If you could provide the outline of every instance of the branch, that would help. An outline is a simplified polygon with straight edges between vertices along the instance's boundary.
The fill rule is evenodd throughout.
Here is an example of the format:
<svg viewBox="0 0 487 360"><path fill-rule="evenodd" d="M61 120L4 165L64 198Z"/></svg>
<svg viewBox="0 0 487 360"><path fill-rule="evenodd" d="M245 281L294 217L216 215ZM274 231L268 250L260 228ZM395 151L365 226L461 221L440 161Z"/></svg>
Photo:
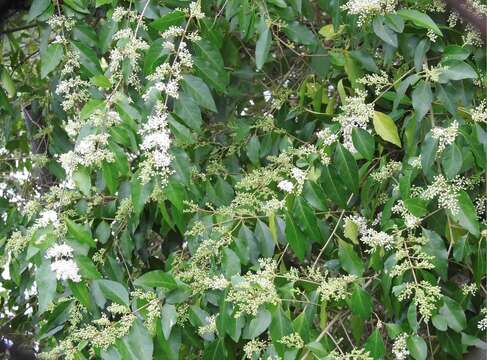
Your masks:
<svg viewBox="0 0 487 360"><path fill-rule="evenodd" d="M37 22L35 23L26 25L14 28L2 30L0 30L0 34L6 34L15 32L31 28L35 27L39 24Z"/></svg>

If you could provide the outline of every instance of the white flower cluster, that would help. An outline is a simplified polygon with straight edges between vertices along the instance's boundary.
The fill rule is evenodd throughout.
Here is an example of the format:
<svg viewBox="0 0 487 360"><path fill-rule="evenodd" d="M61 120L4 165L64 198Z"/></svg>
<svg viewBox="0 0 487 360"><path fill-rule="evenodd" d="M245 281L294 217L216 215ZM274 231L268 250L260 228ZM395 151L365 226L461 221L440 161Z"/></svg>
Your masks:
<svg viewBox="0 0 487 360"><path fill-rule="evenodd" d="M189 8L189 16L198 19L202 19L206 16L205 15L201 10L201 5L200 1L198 1L190 3Z"/></svg>
<svg viewBox="0 0 487 360"><path fill-rule="evenodd" d="M60 81L56 89L56 94L63 97L62 106L65 112L73 110L79 105L85 102L89 99L89 94L87 88L90 84L88 82L83 80L78 76L74 76ZM70 64L70 70L74 70L75 68L73 64Z"/></svg>
<svg viewBox="0 0 487 360"><path fill-rule="evenodd" d="M371 253L378 248L382 247L387 250L391 250L395 242L393 236L386 233L382 231L377 231L373 229L368 227L366 221L363 217L358 215L354 215L347 218L347 220L351 221L357 225L358 229L358 233L360 237L360 241L367 245L370 248L366 250L367 253Z"/></svg>
<svg viewBox="0 0 487 360"><path fill-rule="evenodd" d="M395 338L392 348L392 352L395 358L395 360L405 360L409 357L409 352L407 346L407 340L408 336L406 333L402 333Z"/></svg>
<svg viewBox="0 0 487 360"><path fill-rule="evenodd" d="M277 186L278 186L279 189L288 193L292 192L294 188L294 186L292 182L288 180L283 180L279 182Z"/></svg>
<svg viewBox="0 0 487 360"><path fill-rule="evenodd" d="M63 15L52 15L47 21L48 24L54 32L71 31L71 30L75 24L75 20L71 18L67 17Z"/></svg>
<svg viewBox="0 0 487 360"><path fill-rule="evenodd" d="M358 25L361 26L372 16L380 14L385 14L395 12L396 0L350 0L344 5L342 5L342 9L346 10L349 14L354 15L358 15Z"/></svg>
<svg viewBox="0 0 487 360"><path fill-rule="evenodd" d="M358 82L362 84L370 87L374 87L374 91L377 96L387 87L391 84L390 83L388 75L384 70L381 70L380 74L375 73L371 74L366 74L365 76L358 80Z"/></svg>
<svg viewBox="0 0 487 360"><path fill-rule="evenodd" d="M471 111L471 117L474 122L483 123L487 123L487 99L484 99L477 107L472 110Z"/></svg>
<svg viewBox="0 0 487 360"><path fill-rule="evenodd" d="M113 35L113 40L117 42L117 47L111 50L109 57L110 61L109 68L113 78L120 79L123 77L122 70L122 64L126 59L130 63L131 73L127 81L130 85L138 86L139 80L137 75L140 67L139 62L141 56L141 52L149 48L148 44L137 36L136 32L130 28L126 28L119 31Z"/></svg>
<svg viewBox="0 0 487 360"><path fill-rule="evenodd" d="M98 128L108 128L121 123L122 121L118 112L111 110L97 110L92 114L90 115L88 119L84 120L79 117L75 119L69 119L65 126L65 130L70 137L75 138L79 133L82 127L88 124Z"/></svg>
<svg viewBox="0 0 487 360"><path fill-rule="evenodd" d="M288 335L282 337L278 342L290 348L300 349L304 347L304 342L299 333L295 332Z"/></svg>
<svg viewBox="0 0 487 360"><path fill-rule="evenodd" d="M288 180L284 180L280 181L277 185L278 188L283 191L289 193L293 192L296 188L296 192L299 193L302 191L302 188L307 175L308 174L304 171L294 166L291 170L291 177L295 180L296 184Z"/></svg>
<svg viewBox="0 0 487 360"><path fill-rule="evenodd" d="M253 359L257 358L253 355L260 355L260 351L261 352L266 348L268 344L264 341L259 339L255 339L248 342L244 345L243 350L245 354L246 359Z"/></svg>
<svg viewBox="0 0 487 360"><path fill-rule="evenodd" d="M438 174L440 175L435 176L432 184L428 185L428 187L420 192L420 197L426 200L431 200L438 197L438 202L439 206L445 209L449 210L454 214L458 213L459 209L458 198L457 200L459 188L461 187L453 183L449 183L442 174Z"/></svg>
<svg viewBox="0 0 487 360"><path fill-rule="evenodd" d="M481 314L484 316L477 324L478 329L482 331L486 331L487 329L487 307L486 309L485 307L481 309Z"/></svg>
<svg viewBox="0 0 487 360"><path fill-rule="evenodd" d="M166 183L168 177L171 173L170 165L171 163L171 156L169 152L171 141L170 133L167 124L168 113L163 103L159 102L155 105L153 113L149 116L148 120L139 131L142 136L142 141L141 148L144 152L145 159L141 165L141 173L140 177L143 182L147 182L157 174L160 177L162 185Z"/></svg>
<svg viewBox="0 0 487 360"><path fill-rule="evenodd" d="M75 147L74 150L61 154L60 159L61 164L67 174L68 178L71 178L73 173L79 165L85 166L100 165L103 161L112 162L114 161L114 154L105 147L108 143L109 133L101 133L99 134L93 134L85 136Z"/></svg>
<svg viewBox="0 0 487 360"><path fill-rule="evenodd" d="M216 322L216 317L215 315L211 315L206 318L206 324L198 328L198 334L202 337L204 337L212 334L217 331Z"/></svg>
<svg viewBox="0 0 487 360"><path fill-rule="evenodd" d="M53 210L45 210L41 212L39 217L36 221L34 225L34 228L43 228L49 226L47 225L51 225L56 229L58 229L61 225L57 212Z"/></svg>
<svg viewBox="0 0 487 360"><path fill-rule="evenodd" d="M432 128L431 133L433 138L438 140L438 146L437 153L441 153L447 146L453 144L455 140L458 133L458 123L455 119L450 126L446 128L438 127Z"/></svg>
<svg viewBox="0 0 487 360"><path fill-rule="evenodd" d="M441 297L441 287L434 285L432 285L428 282L424 280L418 283L412 282L406 283L404 287L398 296L398 301L403 301L413 296L415 303L418 308L420 314L423 318L425 322L428 322L433 312L437 308L437 304Z"/></svg>
<svg viewBox="0 0 487 360"><path fill-rule="evenodd" d="M73 249L68 245L64 243L60 245L56 245L48 249L46 253L46 257L49 258L60 258L65 257L70 258L72 257Z"/></svg>
<svg viewBox="0 0 487 360"><path fill-rule="evenodd" d="M407 229L413 229L417 227L421 224L421 219L410 213L408 209L405 206L403 201L399 200L397 204L392 207L392 211L393 213L401 215L404 221L405 225Z"/></svg>
<svg viewBox="0 0 487 360"><path fill-rule="evenodd" d="M471 295L474 296L477 292L478 288L476 284L474 283L470 283L472 284L465 284L461 287L462 293L465 296Z"/></svg>
<svg viewBox="0 0 487 360"><path fill-rule="evenodd" d="M374 358L370 356L369 352L364 349L358 349L354 348L349 352L345 353L341 350L339 354L336 350L331 351L326 357L327 360L373 360Z"/></svg>
<svg viewBox="0 0 487 360"><path fill-rule="evenodd" d="M69 245L65 244L60 245L55 245L49 249L46 253L46 258L53 260L50 266L51 270L56 273L56 278L59 280L70 280L74 282L81 282L81 277L79 274L79 269L77 265L73 259L73 249Z"/></svg>
<svg viewBox="0 0 487 360"><path fill-rule="evenodd" d="M127 9L122 7L118 7L114 9L112 16L112 20L115 22L120 22L125 18L126 18L130 21L134 21L136 20L138 15L136 11Z"/></svg>
<svg viewBox="0 0 487 360"><path fill-rule="evenodd" d="M403 165L399 162L395 161L390 161L387 163L378 170L373 172L371 175L372 179L380 183L390 179L396 173L401 170L402 166Z"/></svg>
<svg viewBox="0 0 487 360"><path fill-rule="evenodd" d="M318 139L322 141L323 146L329 146L338 140L338 136L331 131L330 128L325 128L321 130L316 134L318 138Z"/></svg>
<svg viewBox="0 0 487 360"><path fill-rule="evenodd" d="M274 284L274 280L277 267L277 263L270 259L259 259L260 270L255 273L249 273L244 276L235 276L232 280L232 286L229 291L226 300L234 304L235 312L235 318L247 314L255 317L261 305L268 304L278 305L281 302Z"/></svg>
<svg viewBox="0 0 487 360"><path fill-rule="evenodd" d="M357 95L352 97L347 97L345 104L341 106L342 113L334 119L340 123L344 141L343 146L353 153L357 152L352 141L352 130L355 128L359 128L366 129L370 119L372 119L374 115L374 108L373 104L367 104L365 101L367 93L362 91L357 91Z"/></svg>
<svg viewBox="0 0 487 360"><path fill-rule="evenodd" d="M429 81L434 82L438 82L440 79L440 75L442 75L448 68L449 67L440 65L429 67L425 64L423 64L423 70L425 78ZM436 35L435 33L432 34Z"/></svg>
<svg viewBox="0 0 487 360"><path fill-rule="evenodd" d="M347 287L358 279L355 275L346 275L335 277L328 277L328 272L323 276L319 276L317 280L319 279L321 283L317 290L317 293L320 294L320 298L322 302L337 301L344 300L351 295Z"/></svg>

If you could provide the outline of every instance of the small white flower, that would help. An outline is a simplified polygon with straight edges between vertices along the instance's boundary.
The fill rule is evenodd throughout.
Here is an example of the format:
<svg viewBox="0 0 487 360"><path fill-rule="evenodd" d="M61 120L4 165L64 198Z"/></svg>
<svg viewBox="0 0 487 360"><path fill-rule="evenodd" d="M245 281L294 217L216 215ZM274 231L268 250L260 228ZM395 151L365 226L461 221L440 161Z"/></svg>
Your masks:
<svg viewBox="0 0 487 360"><path fill-rule="evenodd" d="M66 244L62 244L58 245L57 244L47 250L46 255L46 257L49 258L56 258L54 259L65 257L72 258L73 248Z"/></svg>
<svg viewBox="0 0 487 360"><path fill-rule="evenodd" d="M60 225L57 212L53 210L44 210L40 215L35 224L35 228L45 227L49 225L53 225L57 229Z"/></svg>
<svg viewBox="0 0 487 360"><path fill-rule="evenodd" d="M293 191L294 187L293 183L287 180L282 180L284 181L280 181L277 186L278 186L278 188L284 191L289 193Z"/></svg>
<svg viewBox="0 0 487 360"><path fill-rule="evenodd" d="M458 123L455 119L450 126L446 128L436 127L431 130L432 137L438 140L438 146L437 153L441 153L448 145L453 144L455 140L458 133Z"/></svg>
<svg viewBox="0 0 487 360"><path fill-rule="evenodd" d="M60 259L53 262L50 267L52 271L56 272L56 278L59 280L71 280L74 282L80 282L81 278L78 272L79 269L76 263L71 259Z"/></svg>
<svg viewBox="0 0 487 360"><path fill-rule="evenodd" d="M300 184L304 183L305 177L306 179L306 173L302 170L296 167L295 167L291 170L291 174L294 179Z"/></svg>

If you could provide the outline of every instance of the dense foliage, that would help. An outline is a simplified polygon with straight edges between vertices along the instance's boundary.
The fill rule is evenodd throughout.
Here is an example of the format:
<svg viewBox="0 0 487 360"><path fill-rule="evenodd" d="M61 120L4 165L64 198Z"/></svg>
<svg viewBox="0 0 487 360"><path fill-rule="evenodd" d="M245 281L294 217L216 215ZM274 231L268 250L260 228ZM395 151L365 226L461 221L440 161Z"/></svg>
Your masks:
<svg viewBox="0 0 487 360"><path fill-rule="evenodd" d="M203 0L199 2L142 0L33 0L29 9L3 21L0 102L0 253L2 259L0 335L37 344L44 359L358 359L459 359L474 348L486 349L484 338L487 327L485 177L487 141L486 57L480 34L440 0ZM469 1L476 14L487 14L487 6L476 0Z"/></svg>

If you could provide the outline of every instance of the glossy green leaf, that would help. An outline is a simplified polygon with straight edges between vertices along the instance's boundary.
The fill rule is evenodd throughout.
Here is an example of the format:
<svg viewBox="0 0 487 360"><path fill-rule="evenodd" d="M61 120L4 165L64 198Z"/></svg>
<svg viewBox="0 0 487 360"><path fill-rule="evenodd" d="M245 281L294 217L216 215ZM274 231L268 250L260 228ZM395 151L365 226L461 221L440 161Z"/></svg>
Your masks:
<svg viewBox="0 0 487 360"><path fill-rule="evenodd" d="M154 270L149 272L148 272L139 277L134 281L134 285L144 287L150 287L165 288L170 290L176 288L177 286L176 282L173 277L169 274L160 270Z"/></svg>
<svg viewBox="0 0 487 360"><path fill-rule="evenodd" d="M355 251L354 252L353 246L344 241L340 240L338 242L339 246L338 249L338 253L340 261L342 268L350 274L358 276L362 275L365 269L364 265L362 261Z"/></svg>
<svg viewBox="0 0 487 360"><path fill-rule="evenodd" d="M374 156L375 148L375 144L374 137L367 131L363 129L357 127L352 129L352 137L353 145L362 156L368 160L371 160ZM397 134L397 129L396 132Z"/></svg>
<svg viewBox="0 0 487 360"><path fill-rule="evenodd" d="M416 335L411 335L407 340L407 347L409 351L411 356L416 360L424 360L427 358L427 354L428 352L426 342L420 336Z"/></svg>
<svg viewBox="0 0 487 360"><path fill-rule="evenodd" d="M359 189L359 185L358 168L355 160L352 155L345 147L340 144L337 144L334 155L334 164L336 165L340 178L351 191L358 193Z"/></svg>
<svg viewBox="0 0 487 360"><path fill-rule="evenodd" d="M435 22L426 14L417 10L413 9L401 9L396 13L406 20L410 21L416 26L432 30L435 33L441 36L443 35L441 31Z"/></svg>
<svg viewBox="0 0 487 360"><path fill-rule="evenodd" d="M401 140L400 140L396 124L394 122L389 116L381 112L375 111L374 113L373 122L374 128L377 134L384 140L394 144L401 148Z"/></svg>

